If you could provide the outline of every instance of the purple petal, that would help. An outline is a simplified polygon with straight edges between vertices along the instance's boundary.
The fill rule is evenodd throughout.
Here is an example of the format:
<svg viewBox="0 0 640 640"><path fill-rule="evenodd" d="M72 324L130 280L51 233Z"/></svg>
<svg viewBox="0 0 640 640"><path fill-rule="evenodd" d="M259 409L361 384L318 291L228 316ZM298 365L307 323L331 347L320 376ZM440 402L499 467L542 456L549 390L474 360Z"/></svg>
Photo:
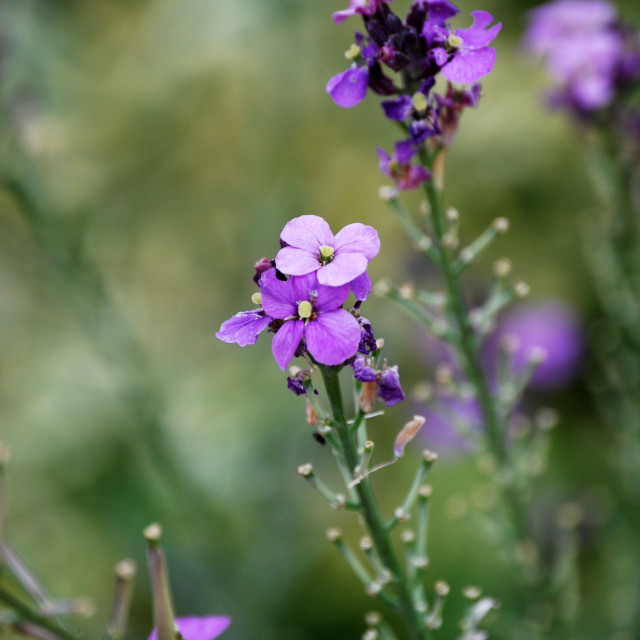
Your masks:
<svg viewBox="0 0 640 640"><path fill-rule="evenodd" d="M315 271L320 268L321 263L317 256L317 246L313 253L307 250L292 246L288 246L281 249L276 256L276 267L282 273L287 275L298 276L305 275Z"/></svg>
<svg viewBox="0 0 640 640"><path fill-rule="evenodd" d="M428 16L430 21L435 21L444 24L445 21L460 12L457 7L447 0L427 0L428 10Z"/></svg>
<svg viewBox="0 0 640 640"><path fill-rule="evenodd" d="M315 310L321 313L326 312L333 311L341 307L348 297L350 289L348 283L340 286L328 286L320 285L316 286L316 299L314 306Z"/></svg>
<svg viewBox="0 0 640 640"><path fill-rule="evenodd" d="M323 245L333 246L334 237L328 224L324 219L319 216L313 215L302 215L291 220L286 224L281 233L280 238L287 244L300 249L303 249L313 254L317 252L319 247Z"/></svg>
<svg viewBox="0 0 640 640"><path fill-rule="evenodd" d="M372 283L366 271L365 272L350 282L350 286L351 290L358 301L366 301L372 290Z"/></svg>
<svg viewBox="0 0 640 640"><path fill-rule="evenodd" d="M356 354L360 341L360 326L354 317L347 310L339 309L331 312L319 314L316 320L312 321L305 327L304 333L307 348L316 361L326 365L338 365Z"/></svg>
<svg viewBox="0 0 640 640"><path fill-rule="evenodd" d="M464 29L456 29L454 33L463 39L463 48L481 48L485 47L493 41L501 29L501 22L486 30L493 20L493 16L486 11L480 10L470 12L475 21L470 28Z"/></svg>
<svg viewBox="0 0 640 640"><path fill-rule="evenodd" d="M364 99L366 95L369 79L369 70L367 66L360 66L354 65L345 71L337 75L330 79L326 86L326 90L330 95L336 104L346 108L353 107Z"/></svg>
<svg viewBox="0 0 640 640"><path fill-rule="evenodd" d="M336 236L334 246L337 254L344 252L361 253L370 261L377 255L380 249L380 242L377 230L373 227L359 223L352 223L340 230Z"/></svg>
<svg viewBox="0 0 640 640"><path fill-rule="evenodd" d="M403 121L409 118L413 112L413 106L411 98L408 96L404 95L394 99L383 101L381 105L387 118L399 121Z"/></svg>
<svg viewBox="0 0 640 640"><path fill-rule="evenodd" d="M303 320L292 320L284 323L274 336L272 343L272 353L279 367L284 371L294 356L303 335L305 326Z"/></svg>
<svg viewBox="0 0 640 640"><path fill-rule="evenodd" d="M223 633L231 623L231 619L227 617L213 616L205 617L191 617L177 618L175 621L179 631L185 640L213 640ZM149 640L157 640L157 632L154 628L148 639Z"/></svg>
<svg viewBox="0 0 640 640"><path fill-rule="evenodd" d="M368 261L364 254L358 253L341 252L343 253L336 253L332 261L318 270L318 282L323 285L335 287L348 284L365 271L368 265Z"/></svg>
<svg viewBox="0 0 640 640"><path fill-rule="evenodd" d="M262 305L266 313L270 316L274 318L284 319L297 313L297 300L293 291L290 281L282 281L277 278L275 272L275 268L266 272L261 276L260 283L262 298Z"/></svg>
<svg viewBox="0 0 640 640"><path fill-rule="evenodd" d="M264 311L257 309L241 312L224 322L221 326L220 330L216 333L216 337L226 343L236 343L242 347L255 343L259 334L273 321L273 317L266 315Z"/></svg>
<svg viewBox="0 0 640 640"><path fill-rule="evenodd" d="M441 71L443 76L452 82L466 84L475 82L481 77L487 74L492 70L496 57L496 50L490 47L478 50L460 50L454 55L453 59L442 67Z"/></svg>

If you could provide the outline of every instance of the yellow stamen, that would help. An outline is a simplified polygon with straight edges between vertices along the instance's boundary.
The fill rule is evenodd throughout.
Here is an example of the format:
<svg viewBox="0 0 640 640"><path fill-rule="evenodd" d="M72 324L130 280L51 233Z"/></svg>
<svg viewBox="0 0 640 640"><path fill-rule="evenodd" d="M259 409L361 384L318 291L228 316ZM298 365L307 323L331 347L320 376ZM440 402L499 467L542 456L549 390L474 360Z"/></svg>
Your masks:
<svg viewBox="0 0 640 640"><path fill-rule="evenodd" d="M311 317L313 309L311 302L306 300L298 303L298 317L301 319L307 319Z"/></svg>
<svg viewBox="0 0 640 640"><path fill-rule="evenodd" d="M461 37L453 33L449 35L448 39L448 43L452 48L456 49L460 47L462 45L463 41Z"/></svg>
<svg viewBox="0 0 640 640"><path fill-rule="evenodd" d="M351 46L345 53L345 57L349 60L354 60L360 55L361 49L359 46L354 43Z"/></svg>
<svg viewBox="0 0 640 640"><path fill-rule="evenodd" d="M256 292L251 296L251 300L253 304L257 305L261 305L262 301L262 296L260 292Z"/></svg>
<svg viewBox="0 0 640 640"><path fill-rule="evenodd" d="M418 111L422 111L426 109L427 105L427 100L424 94L420 92L416 92L412 97L412 104L414 108Z"/></svg>
<svg viewBox="0 0 640 640"><path fill-rule="evenodd" d="M323 245L319 247L318 253L320 260L323 265L328 264L333 259L334 255L334 250L331 246Z"/></svg>

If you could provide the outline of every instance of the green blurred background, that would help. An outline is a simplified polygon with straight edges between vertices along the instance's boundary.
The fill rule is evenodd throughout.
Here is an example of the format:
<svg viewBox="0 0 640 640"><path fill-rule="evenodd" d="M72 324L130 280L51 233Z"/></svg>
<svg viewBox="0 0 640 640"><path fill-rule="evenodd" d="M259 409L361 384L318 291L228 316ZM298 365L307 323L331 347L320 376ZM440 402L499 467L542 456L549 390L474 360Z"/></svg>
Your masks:
<svg viewBox="0 0 640 640"><path fill-rule="evenodd" d="M403 233L378 198L377 144L390 149L396 131L383 120L375 96L350 111L337 108L323 91L327 80L342 69L356 20L335 27L330 14L345 4L272 0L233 2L226 0L5 0L0 6L0 36L3 113L1 170L9 187L0 192L0 439L13 450L9 479L9 537L56 596L88 595L96 602L97 615L79 625L97 630L109 611L114 562L130 555L141 565L129 638L145 638L152 626L141 529L154 520L163 523L177 609L180 614L229 614L235 621L224 637L292 640L359 637L363 615L372 605L324 536L326 526L350 527L351 515L332 512L297 476L296 466L309 460L332 478L330 454L313 441L304 420L304 405L289 392L271 354L268 336L246 350L214 339L222 320L250 306L252 260L277 252L279 231L288 219L306 212L324 216L335 230L354 220L378 227L384 248L369 270L374 280L387 276L400 283L417 273ZM471 238L498 216L508 216L513 229L473 271L480 289L496 257L513 257L516 275L531 283L533 299L559 298L573 305L587 326L596 306L580 250L579 221L594 204L574 131L562 116L547 114L538 99L546 78L517 47L530 1L487 0L481 5L459 1L463 15L484 7L503 23L495 70L485 81L480 109L467 113L447 165L448 201L462 213L464 237ZM435 467L430 580L448 579L456 595L465 584L479 584L510 607L510 577L493 551L447 513L452 495L473 496L481 481L471 461L459 457L441 461ZM572 386L534 400L561 410L547 486L551 500L593 495L605 504L608 475L602 454L607 442L582 375ZM420 331L385 300L373 299L365 306L390 360L398 363L407 390L433 373L415 345ZM596 639L614 614L600 585L612 567L606 548L607 528L596 527L584 545L585 615ZM412 474L414 452L405 463L379 475L378 488L390 510ZM374 428L374 440L389 444L413 406L395 407ZM625 1L620 13L639 24L640 9L634 0ZM462 605L457 595L448 604L450 629Z"/></svg>

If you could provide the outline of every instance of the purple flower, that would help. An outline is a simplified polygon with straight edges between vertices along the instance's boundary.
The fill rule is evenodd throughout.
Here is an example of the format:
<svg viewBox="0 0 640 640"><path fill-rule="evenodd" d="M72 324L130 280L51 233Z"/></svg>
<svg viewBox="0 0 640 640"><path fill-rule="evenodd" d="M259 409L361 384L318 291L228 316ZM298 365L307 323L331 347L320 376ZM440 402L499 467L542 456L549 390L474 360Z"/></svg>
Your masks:
<svg viewBox="0 0 640 640"><path fill-rule="evenodd" d="M556 89L551 95L551 103L556 106L567 106L581 113L605 107L611 103L619 86L627 84L640 76L640 51L637 35L621 27L616 20L616 11L612 4L598 0L557 0L532 11L529 15L530 22L525 38L525 45L528 50L545 59L548 71L556 82Z"/></svg>
<svg viewBox="0 0 640 640"><path fill-rule="evenodd" d="M570 381L577 373L580 363L583 347L583 338L581 328L574 312L569 306L557 301L547 301L514 308L501 317L495 332L485 346L483 357L487 367L496 362L499 343L506 336L512 336L516 339L517 347L514 353L514 372L517 373L525 368L530 357L537 350L542 350L547 356L537 368L530 383L532 387L543 389L551 389L559 387Z"/></svg>
<svg viewBox="0 0 640 640"><path fill-rule="evenodd" d="M357 14L361 14L364 16L373 16L381 5L385 4L386 0L350 0L348 8L344 10L333 13L333 19L336 24L339 24L349 17Z"/></svg>
<svg viewBox="0 0 640 640"><path fill-rule="evenodd" d="M420 165L412 165L411 161L416 152L410 140L396 143L396 150L391 158L383 148L377 148L377 152L380 158L379 167L382 172L393 179L400 190L404 190L415 189L421 184L431 179L431 173L424 167Z"/></svg>
<svg viewBox="0 0 640 640"><path fill-rule="evenodd" d="M377 370L371 366L372 362L363 356L358 356L352 363L354 371L354 378L359 381L366 383L375 383L377 387L377 396L384 401L386 406L392 406L404 400L405 395L401 387L397 365L390 367L385 364L382 370Z"/></svg>
<svg viewBox="0 0 640 640"><path fill-rule="evenodd" d="M190 617L176 618L175 622L179 632L184 640L213 640L219 636L227 629L231 622L230 618L217 616L209 616L205 617ZM148 640L157 640L157 632L155 628L149 636Z"/></svg>
<svg viewBox="0 0 640 640"><path fill-rule="evenodd" d="M340 307L349 295L349 286L345 284L341 286L324 286L318 282L318 276L315 272L299 277L293 276L286 281L279 280L272 269L262 276L261 281L262 304L266 313L274 318L284 320L283 324L275 334L272 345L272 351L278 365L283 371L294 356L303 338L308 352L317 362L327 365L339 365L357 352L361 336L360 326L354 316Z"/></svg>
<svg viewBox="0 0 640 640"><path fill-rule="evenodd" d="M288 275L300 276L316 272L318 284L334 287L339 287L352 282L365 274L368 262L376 256L380 248L380 243L377 232L373 227L355 223L346 226L334 236L328 224L323 218L313 215L303 215L288 222L282 230L281 239L287 245L279 251L276 257L276 265L278 270ZM356 294L362 294L370 285L368 277L355 282Z"/></svg>
<svg viewBox="0 0 640 640"><path fill-rule="evenodd" d="M354 62L351 67L331 78L326 86L326 90L337 105L345 108L349 108L355 106L365 98L369 81L369 68L366 66L360 66Z"/></svg>
<svg viewBox="0 0 640 640"><path fill-rule="evenodd" d="M220 330L216 333L216 337L224 342L231 343L236 343L243 347L255 343L259 334L273 322L274 318L270 317L261 309L245 311L240 312L222 324Z"/></svg>
<svg viewBox="0 0 640 640"><path fill-rule="evenodd" d="M446 43L454 52L451 60L444 65L441 70L442 75L452 82L466 84L475 82L481 77L487 74L492 70L496 56L496 50L488 46L495 38L501 29L501 22L488 28L494 17L488 12L481 10L471 12L474 22L470 28L464 29L457 29L448 35Z"/></svg>

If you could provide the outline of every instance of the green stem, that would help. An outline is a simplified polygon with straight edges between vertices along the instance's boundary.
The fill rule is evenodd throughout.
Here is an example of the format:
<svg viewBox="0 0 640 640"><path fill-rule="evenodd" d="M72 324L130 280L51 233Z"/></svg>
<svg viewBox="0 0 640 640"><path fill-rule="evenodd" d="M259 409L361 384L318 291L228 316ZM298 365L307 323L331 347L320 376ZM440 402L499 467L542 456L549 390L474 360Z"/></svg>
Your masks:
<svg viewBox="0 0 640 640"><path fill-rule="evenodd" d="M439 262L444 279L447 296L447 310L449 319L456 328L453 338L464 372L475 390L485 426L490 450L495 457L503 474L507 474L507 480L502 489L503 501L509 513L516 542L528 539L528 529L524 497L512 476L513 470L506 444L506 427L495 402L487 379L481 364L475 336L466 308L464 295L452 252L445 246L444 239L445 233L444 226L445 212L443 190L437 187L433 179L425 184L426 193L431 210L431 217L434 247L439 257Z"/></svg>
<svg viewBox="0 0 640 640"><path fill-rule="evenodd" d="M381 515L368 478L365 478L355 486L362 508L361 512L369 534L382 563L393 575L392 585L395 589L398 601L398 611L403 619L412 640L428 640L431 636L430 630L425 628L423 617L415 608L407 577L393 547L388 529ZM339 383L339 372L342 368L320 365L320 369L333 415L334 425L342 446L345 462L353 478L359 460L357 446L346 420L342 395Z"/></svg>
<svg viewBox="0 0 640 640"><path fill-rule="evenodd" d="M23 619L33 623L52 632L64 640L80 640L81 636L72 633L59 626L55 621L43 615L23 602L9 591L0 585L0 601L4 602L16 612Z"/></svg>

